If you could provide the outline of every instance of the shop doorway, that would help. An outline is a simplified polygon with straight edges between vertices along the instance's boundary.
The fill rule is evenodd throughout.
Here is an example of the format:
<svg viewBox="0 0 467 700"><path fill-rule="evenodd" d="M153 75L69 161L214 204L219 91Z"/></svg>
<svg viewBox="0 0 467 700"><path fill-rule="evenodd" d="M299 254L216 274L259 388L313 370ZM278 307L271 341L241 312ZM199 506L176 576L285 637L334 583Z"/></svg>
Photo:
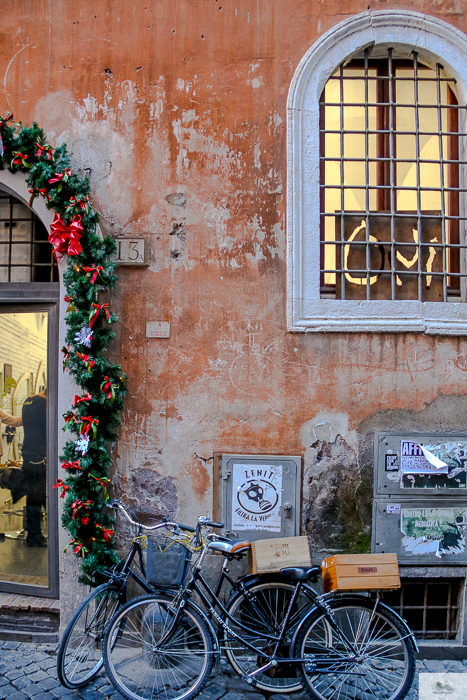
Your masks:
<svg viewBox="0 0 467 700"><path fill-rule="evenodd" d="M57 380L58 346L57 318L59 289L57 268L47 236L47 230L30 208L8 193L0 192L0 591L55 598L58 592L58 513L56 493L53 489L57 470Z"/></svg>

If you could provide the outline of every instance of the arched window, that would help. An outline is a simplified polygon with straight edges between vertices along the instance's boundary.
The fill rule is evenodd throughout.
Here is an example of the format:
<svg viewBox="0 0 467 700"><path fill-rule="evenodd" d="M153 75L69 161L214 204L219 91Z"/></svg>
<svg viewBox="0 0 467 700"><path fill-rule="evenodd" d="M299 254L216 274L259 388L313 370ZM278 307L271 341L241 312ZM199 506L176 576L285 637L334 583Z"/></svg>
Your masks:
<svg viewBox="0 0 467 700"><path fill-rule="evenodd" d="M445 23L415 13L384 11L359 15L333 29L312 48L297 69L289 99L289 183L288 216L289 256L289 326L290 330L383 331L418 330L430 333L467 334L465 210L466 121L467 37Z"/></svg>
<svg viewBox="0 0 467 700"><path fill-rule="evenodd" d="M0 189L0 283L54 282L58 282L58 269L53 254L52 247L48 240L47 230L44 225L32 210L15 197Z"/></svg>

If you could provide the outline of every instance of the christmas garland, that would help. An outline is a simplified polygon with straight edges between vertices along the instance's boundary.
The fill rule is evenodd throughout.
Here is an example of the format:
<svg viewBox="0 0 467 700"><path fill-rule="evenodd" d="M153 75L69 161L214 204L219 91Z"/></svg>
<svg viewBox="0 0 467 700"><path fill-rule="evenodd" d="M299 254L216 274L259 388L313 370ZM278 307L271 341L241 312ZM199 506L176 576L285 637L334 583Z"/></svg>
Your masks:
<svg viewBox="0 0 467 700"><path fill-rule="evenodd" d="M10 172L24 172L30 195L29 207L36 197L44 197L47 208L56 212L49 236L57 261L66 256L67 267L64 275L67 329L66 344L62 349L64 372L68 370L83 393L74 397L73 405L65 415L63 430L69 430L75 438L67 441L60 459L63 473L54 486L65 500L61 524L70 532L73 553L81 558L81 582L90 583L96 570L108 568L118 561L114 546L113 520L106 505L111 458L107 450L107 442L116 439L126 386L121 367L113 364L104 354L114 334L110 327L117 319L106 302L99 302L99 291L112 289L116 283L115 263L109 258L117 249L112 237L102 237L95 231L99 218L89 203L89 181L72 172L66 145L55 148L46 143L43 130L35 123L29 128L13 121L13 113L4 118L0 116L0 169L8 167Z"/></svg>

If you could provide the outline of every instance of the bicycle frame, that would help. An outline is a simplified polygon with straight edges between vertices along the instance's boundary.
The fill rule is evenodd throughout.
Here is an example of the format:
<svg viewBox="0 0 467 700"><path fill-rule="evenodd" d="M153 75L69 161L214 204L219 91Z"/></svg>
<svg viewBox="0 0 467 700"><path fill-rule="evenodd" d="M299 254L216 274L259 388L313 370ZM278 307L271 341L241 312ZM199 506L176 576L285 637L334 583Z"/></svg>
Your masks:
<svg viewBox="0 0 467 700"><path fill-rule="evenodd" d="M159 640L158 647L163 647L177 632L177 625L182 611L194 590L198 594L208 612L198 609L212 630L210 618L214 618L221 627L231 636L257 655L268 660L266 664L247 676L252 684L254 676L282 663L290 663L305 662L305 659L279 657L278 652L285 635L290 617L297 598L303 585L298 581L289 604L278 635L266 634L253 629L242 624L231 616L219 600L219 594L226 579L239 591L248 597L243 585L233 581L226 570L227 557L222 568L214 592L201 574L201 566L208 549L204 548L197 562L193 568L192 573L183 590L174 600L176 607L171 625L163 637ZM268 655L264 650L254 646L230 628L226 621L215 611L216 606L226 618L242 629L258 638L264 639L274 643L273 653Z"/></svg>

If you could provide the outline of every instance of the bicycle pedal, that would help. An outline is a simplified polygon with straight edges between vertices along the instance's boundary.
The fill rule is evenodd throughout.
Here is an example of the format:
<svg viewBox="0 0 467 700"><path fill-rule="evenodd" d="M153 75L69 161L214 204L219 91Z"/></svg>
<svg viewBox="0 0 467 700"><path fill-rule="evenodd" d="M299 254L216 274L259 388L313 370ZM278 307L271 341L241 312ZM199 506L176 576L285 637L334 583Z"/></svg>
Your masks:
<svg viewBox="0 0 467 700"><path fill-rule="evenodd" d="M242 680L246 682L248 684L252 686L256 686L257 685L257 681L255 677L252 677L247 674L242 674Z"/></svg>

